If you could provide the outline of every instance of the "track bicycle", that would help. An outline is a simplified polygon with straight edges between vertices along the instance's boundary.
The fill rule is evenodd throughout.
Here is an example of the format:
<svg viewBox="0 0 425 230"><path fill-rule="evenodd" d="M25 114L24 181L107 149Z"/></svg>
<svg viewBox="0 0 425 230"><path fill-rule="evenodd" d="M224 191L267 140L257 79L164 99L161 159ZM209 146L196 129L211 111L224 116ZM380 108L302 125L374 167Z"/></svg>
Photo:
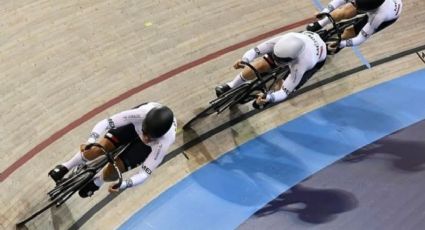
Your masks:
<svg viewBox="0 0 425 230"><path fill-rule="evenodd" d="M116 164L114 159L127 149L130 144L121 146L110 152L105 151L101 145L96 143L86 145L85 150L95 146L100 148L104 153L103 155L87 163L74 168L68 175L58 182L54 188L48 192L45 200L41 203L37 209L16 224L17 228L23 227L25 224L53 206L58 207L67 201L71 196L93 180L94 176L109 163L113 165L118 174L118 183L114 187L116 188L120 186L122 182L122 175Z"/></svg>
<svg viewBox="0 0 425 230"><path fill-rule="evenodd" d="M206 117L214 113L220 114L221 113L228 108L238 104L244 104L255 99L260 92L265 94L272 89L272 88L278 81L283 80L288 76L290 72L289 67L278 67L266 73L259 73L255 67L248 63L242 61L241 65L242 64L250 68L256 75L256 79L245 83L226 92L221 95L213 100L209 102L209 106L199 113L183 126L183 129L187 129L198 120L202 118Z"/></svg>
<svg viewBox="0 0 425 230"><path fill-rule="evenodd" d="M250 63L243 62L243 64L251 69L255 73L256 79L245 83L223 94L209 102L209 106L197 114L183 126L183 129L187 129L197 121L214 113L219 114L228 108L238 104L244 104L255 99L259 93L265 94L272 89L276 82L286 79L290 72L289 67L278 67L266 73L259 73ZM358 23L366 16L366 14L357 16L352 19L340 22L336 22L329 13L321 13L316 16L319 18L328 17L332 24L332 28L324 28L316 32L322 39L325 43L332 42L336 42L338 46L342 39L342 33L345 29ZM336 50L335 52L330 52L331 55L340 51ZM300 86L304 83L303 81Z"/></svg>
<svg viewBox="0 0 425 230"><path fill-rule="evenodd" d="M356 25L363 22L365 19L367 22L367 17L368 17L366 13L356 15L355 17L337 22L334 20L332 16L328 13L318 13L320 14L316 15L317 19L323 19L321 18L327 17L331 22L332 26L329 28L323 28L317 31L315 31L322 39L326 43L332 42L336 42L338 47L342 39L342 35L345 29ZM338 53L341 50L338 48L337 50L333 51L332 51L328 49L328 54L331 55Z"/></svg>

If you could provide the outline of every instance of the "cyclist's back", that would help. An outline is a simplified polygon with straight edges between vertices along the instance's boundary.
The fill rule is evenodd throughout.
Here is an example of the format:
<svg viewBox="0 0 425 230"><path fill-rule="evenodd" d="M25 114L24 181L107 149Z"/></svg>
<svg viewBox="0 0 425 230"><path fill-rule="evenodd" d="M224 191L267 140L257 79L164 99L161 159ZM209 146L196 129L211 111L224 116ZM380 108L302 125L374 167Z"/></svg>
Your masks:
<svg viewBox="0 0 425 230"><path fill-rule="evenodd" d="M392 21L398 19L401 13L402 9L402 1L400 0L387 0L375 11L367 12L369 19L369 23L374 31L379 31L383 25L383 23Z"/></svg>
<svg viewBox="0 0 425 230"><path fill-rule="evenodd" d="M294 36L300 39L304 42L305 46L303 51L299 54L298 61L289 64L290 69L292 74L295 71L303 70L306 71L312 69L316 64L325 60L326 58L326 45L319 35L315 33L306 31L301 33L296 33L294 32L283 35L284 36Z"/></svg>
<svg viewBox="0 0 425 230"><path fill-rule="evenodd" d="M274 51L265 58L271 57L272 68L274 68L280 65L288 65L290 72L288 76L283 82L281 89L269 92L266 95L258 97L256 101L252 104L256 108L261 108L261 105L265 105L269 103L276 103L285 100L293 91L298 89L320 69L324 65L327 55L326 45L319 35L313 32L305 31L306 32L297 33L293 32L274 38L267 42L263 43L264 44L272 42ZM296 55L285 61L284 57L291 53L293 49L298 50ZM297 43L302 44L296 49ZM280 57L279 56L280 50L282 50Z"/></svg>

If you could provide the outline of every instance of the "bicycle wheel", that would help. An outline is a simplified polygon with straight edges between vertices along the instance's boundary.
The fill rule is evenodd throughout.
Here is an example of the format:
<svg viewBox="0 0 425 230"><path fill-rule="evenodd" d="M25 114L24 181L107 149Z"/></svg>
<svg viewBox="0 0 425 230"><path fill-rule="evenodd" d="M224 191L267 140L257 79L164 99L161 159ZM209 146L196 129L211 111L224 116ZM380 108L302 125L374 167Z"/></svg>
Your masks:
<svg viewBox="0 0 425 230"><path fill-rule="evenodd" d="M213 104L211 104L205 109L199 113L185 124L182 128L185 129L189 128L192 124L194 124L197 120L210 115L215 112L215 109Z"/></svg>
<svg viewBox="0 0 425 230"><path fill-rule="evenodd" d="M229 107L237 96L245 92L248 87L250 87L250 83L246 83L236 88L230 90L219 97L211 101L209 106L203 110L190 120L183 126L183 130L188 128L192 125L198 120L202 118L206 117L214 113L220 113Z"/></svg>
<svg viewBox="0 0 425 230"><path fill-rule="evenodd" d="M226 100L223 100L221 104L217 105L216 106L216 110L218 114L222 112L226 109L237 104L250 92L254 82L248 82L243 84L238 87L233 89L226 93L225 98L226 96Z"/></svg>
<svg viewBox="0 0 425 230"><path fill-rule="evenodd" d="M63 191L70 187L72 187L74 184L79 182L79 180L78 179L81 173L85 172L86 169L87 171L87 165L81 165L83 166L79 166L71 172L69 176L65 178L60 182L56 185L57 186L47 193L50 197L50 199L53 199Z"/></svg>
<svg viewBox="0 0 425 230"><path fill-rule="evenodd" d="M258 94L261 93L266 93L266 90L261 87L253 87L253 89L248 92L244 95L241 95L240 98L237 98L236 103L241 104L245 104L251 101L256 99Z"/></svg>
<svg viewBox="0 0 425 230"><path fill-rule="evenodd" d="M44 212L45 211L55 205L58 207L71 197L72 195L93 178L94 174L92 171L87 171L78 175L75 179L73 186L68 187L61 191L53 198L47 195L44 200L38 204L38 205L32 213L16 224L17 228L23 227L25 224Z"/></svg>
<svg viewBox="0 0 425 230"><path fill-rule="evenodd" d="M198 120L202 118L206 117L216 112L218 112L218 107L219 109L221 105L225 103L228 98L224 97L220 97L210 102L210 105L199 113L183 126L183 129L187 129L188 128Z"/></svg>
<svg viewBox="0 0 425 230"><path fill-rule="evenodd" d="M56 205L59 206L65 202L67 200L76 192L92 180L95 174L94 171L88 170L90 171L86 171L80 174L75 181L75 183L64 192L60 195L58 197L62 198L56 202Z"/></svg>

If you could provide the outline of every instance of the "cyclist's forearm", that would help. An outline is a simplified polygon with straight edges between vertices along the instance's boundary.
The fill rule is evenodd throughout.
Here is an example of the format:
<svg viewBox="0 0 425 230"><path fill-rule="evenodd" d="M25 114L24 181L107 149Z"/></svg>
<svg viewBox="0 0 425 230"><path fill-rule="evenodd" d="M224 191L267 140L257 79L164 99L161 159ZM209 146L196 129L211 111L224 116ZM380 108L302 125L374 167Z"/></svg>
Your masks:
<svg viewBox="0 0 425 230"><path fill-rule="evenodd" d="M141 184L148 178L148 174L146 173L139 173L135 175L134 175L128 179L124 180L123 181L120 187L120 189L124 189L136 186Z"/></svg>
<svg viewBox="0 0 425 230"><path fill-rule="evenodd" d="M368 39L372 33L365 32L363 29L357 36L351 39L349 39L341 41L340 45L338 46L341 48L356 46L360 45Z"/></svg>
<svg viewBox="0 0 425 230"><path fill-rule="evenodd" d="M104 119L97 123L91 132L87 142L89 143L93 143L97 141L101 134L112 128L124 126L125 125L131 123L131 121L136 119L140 117L140 115L135 113L127 112L129 111L125 111L114 115L107 119Z"/></svg>
<svg viewBox="0 0 425 230"><path fill-rule="evenodd" d="M343 5L352 2L349 0L333 0L320 12L329 13L333 11L337 8Z"/></svg>
<svg viewBox="0 0 425 230"><path fill-rule="evenodd" d="M275 103L282 101L286 99L290 93L292 93L297 86L300 82L302 77L303 76L305 71L302 71L302 69L297 69L299 70L295 71L294 70L295 74L291 73L286 79L283 83L281 88L277 91L272 92L267 95L266 100Z"/></svg>
<svg viewBox="0 0 425 230"><path fill-rule="evenodd" d="M249 63L253 61L254 59L258 57L258 55L255 50L256 49L258 48L254 48L249 50L243 55L242 60L243 61Z"/></svg>
<svg viewBox="0 0 425 230"><path fill-rule="evenodd" d="M122 189L124 189L139 185L143 183L150 175L152 172L152 171L154 168L151 169L144 165L142 165L140 170L139 173L132 176L128 179L124 180L123 181L120 187Z"/></svg>
<svg viewBox="0 0 425 230"><path fill-rule="evenodd" d="M93 143L97 141L97 140L103 132L105 132L110 126L109 119L104 119L96 124L92 130L87 141L89 143Z"/></svg>
<svg viewBox="0 0 425 230"><path fill-rule="evenodd" d="M141 166L140 170L138 174L132 176L130 179L123 181L123 184L121 185L121 189L130 187L138 185L143 183L159 165L162 161L165 155L165 150L169 147L163 145L164 149L160 146L156 146L154 147L153 147L152 151L148 156L144 163Z"/></svg>
<svg viewBox="0 0 425 230"><path fill-rule="evenodd" d="M280 38L281 37L275 37L273 38L268 40L249 50L243 55L242 60L247 62L249 63L253 61L255 59L259 57L272 52L275 44Z"/></svg>
<svg viewBox="0 0 425 230"><path fill-rule="evenodd" d="M266 97L266 100L270 102L275 103L285 100L288 96L289 92L288 94L284 89L285 88L281 88L280 90L272 92L273 93L268 93Z"/></svg>

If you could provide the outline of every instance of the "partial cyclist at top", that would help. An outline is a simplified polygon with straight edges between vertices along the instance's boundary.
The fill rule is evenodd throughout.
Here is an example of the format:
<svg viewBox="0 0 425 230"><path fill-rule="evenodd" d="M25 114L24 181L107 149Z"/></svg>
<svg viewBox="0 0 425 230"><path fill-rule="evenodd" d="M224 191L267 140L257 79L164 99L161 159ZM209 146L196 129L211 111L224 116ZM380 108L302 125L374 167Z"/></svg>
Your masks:
<svg viewBox="0 0 425 230"><path fill-rule="evenodd" d="M338 48L336 43L331 44L330 47L337 49L341 49L346 47L357 46L364 42L374 34L391 25L399 18L402 10L402 0L334 0L329 3L327 7L322 10L322 13L331 13L332 17L337 21L339 21L352 18L362 14L366 14L359 23L346 29L342 35L342 39ZM331 23L327 17L310 24L307 26L307 30L312 31L317 31Z"/></svg>
<svg viewBox="0 0 425 230"><path fill-rule="evenodd" d="M225 84L220 85L215 88L216 94L218 97L231 89L239 86L248 81L255 79L256 75L250 68L244 66L243 62L250 63L261 73L265 73L279 66L289 66L290 73L286 79L277 83L276 87L265 95L260 93L257 98L253 103L253 107L257 109L268 104L282 101L288 97L293 91L299 88L316 72L324 65L327 55L327 51L326 44L319 35L313 32L306 31L299 33L292 32L275 37L266 41L247 51L240 60L237 60L233 67L236 69L243 69L233 80Z"/></svg>

